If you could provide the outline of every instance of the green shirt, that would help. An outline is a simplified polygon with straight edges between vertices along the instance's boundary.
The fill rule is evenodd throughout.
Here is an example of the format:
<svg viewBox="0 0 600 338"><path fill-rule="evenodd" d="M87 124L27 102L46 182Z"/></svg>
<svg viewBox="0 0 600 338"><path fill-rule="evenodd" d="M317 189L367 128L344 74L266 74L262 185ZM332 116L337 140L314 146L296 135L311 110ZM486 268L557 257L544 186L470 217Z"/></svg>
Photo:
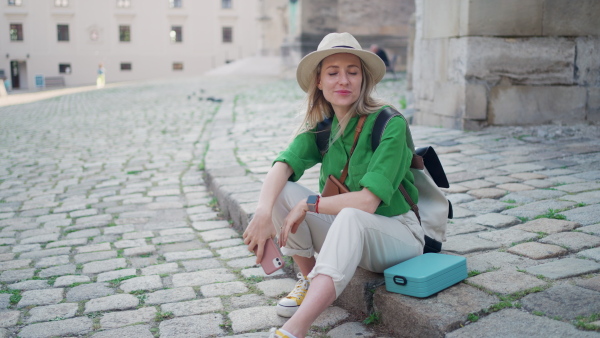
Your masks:
<svg viewBox="0 0 600 338"><path fill-rule="evenodd" d="M414 178L412 173L409 169L413 154L406 143L406 122L404 118L397 116L391 119L385 128L381 141L374 153L371 144L371 137L373 126L379 112L368 115L353 155L350 160L348 175L345 183L351 191L358 191L365 187L381 199L381 203L375 213L380 215L391 216L403 214L409 211L410 207L398 188L401 182L415 203L418 203L418 192L414 184ZM355 128L358 122L359 117L353 117L349 122L342 136L337 139L329 148L326 154L322 156L317 147L315 129L298 135L290 144L275 160L289 164L294 173L289 179L295 182L303 175L305 171L318 163L322 163L320 173L319 190L322 191L327 177L331 174L338 178L348 159L348 155L353 144ZM334 116L330 137L334 138L338 125L338 120Z"/></svg>

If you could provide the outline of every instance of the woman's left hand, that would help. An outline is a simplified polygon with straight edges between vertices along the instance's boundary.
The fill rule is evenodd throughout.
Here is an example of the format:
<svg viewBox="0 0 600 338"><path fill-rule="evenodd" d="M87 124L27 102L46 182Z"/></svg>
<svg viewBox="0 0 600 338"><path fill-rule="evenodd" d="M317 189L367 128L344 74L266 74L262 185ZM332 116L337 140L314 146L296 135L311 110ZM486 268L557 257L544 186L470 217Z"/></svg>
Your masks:
<svg viewBox="0 0 600 338"><path fill-rule="evenodd" d="M290 232L295 234L299 226L304 220L306 216L308 209L305 198L303 199L291 210L284 220L283 226L280 230L279 239L279 243L280 247L284 247L286 245L288 237Z"/></svg>

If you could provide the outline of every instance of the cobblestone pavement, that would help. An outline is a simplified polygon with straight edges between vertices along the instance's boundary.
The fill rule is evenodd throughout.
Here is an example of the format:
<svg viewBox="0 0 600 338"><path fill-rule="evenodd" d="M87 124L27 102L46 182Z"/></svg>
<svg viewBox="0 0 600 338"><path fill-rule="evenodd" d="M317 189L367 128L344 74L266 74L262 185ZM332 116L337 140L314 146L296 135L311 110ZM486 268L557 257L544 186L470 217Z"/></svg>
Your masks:
<svg viewBox="0 0 600 338"><path fill-rule="evenodd" d="M278 151L286 146L299 120L295 114L304 97L293 80L202 78L175 82L154 82L84 92L0 109L0 337L208 337L212 336L265 337L269 327L283 325L272 306L280 295L287 293L295 283L291 269L266 277L244 247L239 230L253 210L261 181ZM444 251L467 256L470 273L468 280L416 305L426 309L435 300L439 309L455 294L461 294L460 302L444 317L442 331L457 337L484 336L491 331L499 335L598 336L597 332L578 329L600 319L600 136L597 128L588 126L524 128L494 128L477 133L413 126L416 145L433 144L440 155L452 185L447 192L456 209ZM312 336L346 337L350 335L382 336L386 329L361 325L355 314L334 305L316 321ZM379 87L380 95L401 106L403 81L385 81ZM315 190L319 170L310 170L300 182ZM389 325L386 315L384 303L380 306L382 322ZM377 288L374 301L387 292Z"/></svg>

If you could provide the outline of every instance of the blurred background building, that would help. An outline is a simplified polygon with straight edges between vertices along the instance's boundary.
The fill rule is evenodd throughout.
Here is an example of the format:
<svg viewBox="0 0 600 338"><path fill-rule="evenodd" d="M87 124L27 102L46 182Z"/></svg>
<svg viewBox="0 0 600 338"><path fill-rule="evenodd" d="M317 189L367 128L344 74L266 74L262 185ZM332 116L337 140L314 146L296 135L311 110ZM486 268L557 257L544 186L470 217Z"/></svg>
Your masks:
<svg viewBox="0 0 600 338"><path fill-rule="evenodd" d="M410 20L415 10L415 0L321 0L317 1L305 0L290 0L288 6L288 31L282 47L285 66L295 67L303 56L316 49L323 36L332 32L348 32L354 35L364 49L368 49L373 44L379 45L386 53L393 69L397 71L406 70L410 37L412 26Z"/></svg>
<svg viewBox="0 0 600 338"><path fill-rule="evenodd" d="M114 82L199 75L228 63L254 57L277 57L279 62L274 65L293 70L303 55L315 49L325 34L337 31L348 31L356 36L366 50L373 43L377 43L386 51L396 70L405 70L407 58L409 19L414 10L414 0L326 0L322 1L294 0L0 0L0 76L6 76L14 89L33 89L43 84L48 87L94 84L99 63L104 65L107 82Z"/></svg>
<svg viewBox="0 0 600 338"><path fill-rule="evenodd" d="M14 89L32 89L44 79L47 85L83 85L95 83L98 66L101 62L106 70L107 82L113 82L184 76L196 76L229 62L257 55L279 55L281 43L284 39L283 18L287 0L52 0L0 0L0 76L4 73Z"/></svg>

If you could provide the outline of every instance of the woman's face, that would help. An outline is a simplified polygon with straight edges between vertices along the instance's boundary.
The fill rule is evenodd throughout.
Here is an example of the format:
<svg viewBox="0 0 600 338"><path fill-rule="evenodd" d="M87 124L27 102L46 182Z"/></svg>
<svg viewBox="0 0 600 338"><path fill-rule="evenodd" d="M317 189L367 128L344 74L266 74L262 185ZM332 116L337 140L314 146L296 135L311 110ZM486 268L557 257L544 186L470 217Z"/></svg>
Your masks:
<svg viewBox="0 0 600 338"><path fill-rule="evenodd" d="M356 102L360 96L362 80L362 72L360 58L352 54L346 53L340 53L331 55L323 59L320 74L319 74L317 87L323 92L325 98L332 106L336 114L340 114L345 115L349 110L352 104Z"/></svg>

